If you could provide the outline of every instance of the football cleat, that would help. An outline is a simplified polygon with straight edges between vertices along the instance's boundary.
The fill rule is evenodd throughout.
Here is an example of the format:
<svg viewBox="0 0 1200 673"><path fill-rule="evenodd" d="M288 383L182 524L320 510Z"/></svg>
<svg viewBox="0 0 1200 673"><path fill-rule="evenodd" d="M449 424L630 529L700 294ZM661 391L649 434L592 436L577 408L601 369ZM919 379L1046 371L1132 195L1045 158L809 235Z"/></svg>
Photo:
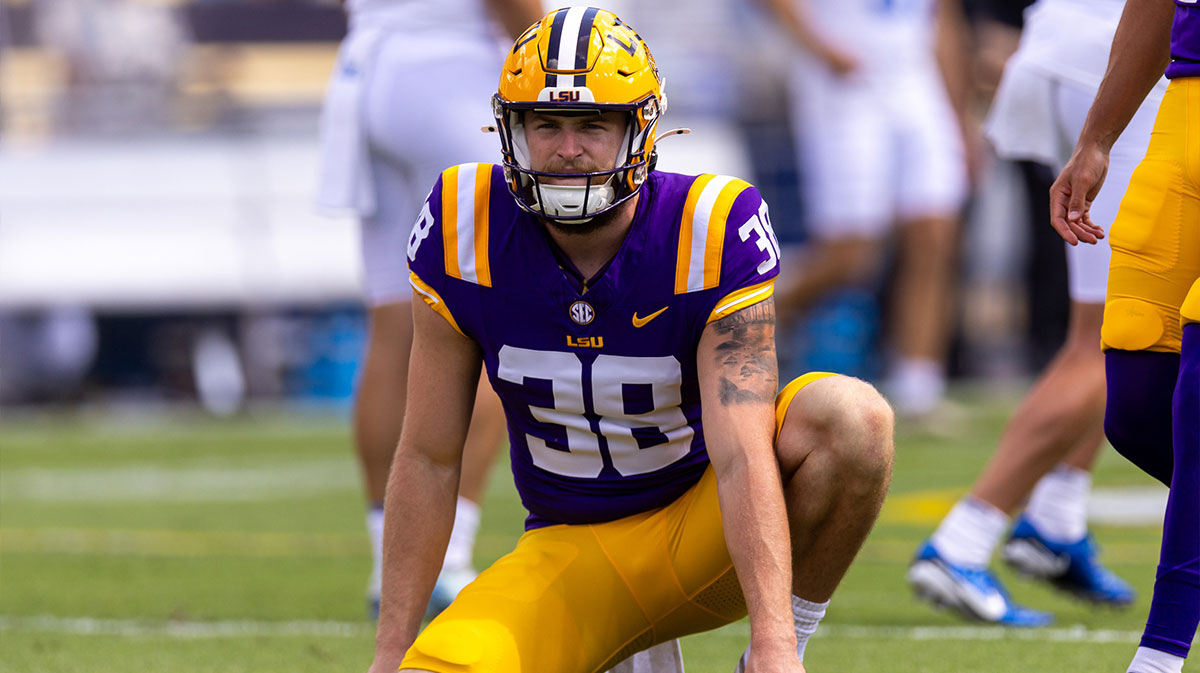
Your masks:
<svg viewBox="0 0 1200 673"><path fill-rule="evenodd" d="M938 607L950 608L969 619L1013 627L1039 627L1048 625L1054 620L1052 615L1022 606L1012 601L997 577L985 567L978 568L954 564L944 559L932 544L927 541L919 549L907 573L907 578L918 598Z"/></svg>
<svg viewBox="0 0 1200 673"><path fill-rule="evenodd" d="M1097 547L1090 533L1080 540L1070 544L1055 543L1044 538L1023 515L1018 521L1002 553L1005 562L1022 574L1047 581L1057 588L1085 600L1119 606L1126 606L1132 603L1137 595L1131 586L1099 562Z"/></svg>
<svg viewBox="0 0 1200 673"><path fill-rule="evenodd" d="M444 569L439 575L425 613L426 619L431 619L447 608L453 601L461 590L475 578L477 574L475 570L469 567L464 568ZM367 598L367 614L369 619L377 621L379 616L380 606L380 596L376 594L369 594Z"/></svg>
<svg viewBox="0 0 1200 673"><path fill-rule="evenodd" d="M478 573L472 567L466 566L458 568L444 568L439 575L425 613L426 618L431 619L439 614L449 606L465 586L474 580Z"/></svg>

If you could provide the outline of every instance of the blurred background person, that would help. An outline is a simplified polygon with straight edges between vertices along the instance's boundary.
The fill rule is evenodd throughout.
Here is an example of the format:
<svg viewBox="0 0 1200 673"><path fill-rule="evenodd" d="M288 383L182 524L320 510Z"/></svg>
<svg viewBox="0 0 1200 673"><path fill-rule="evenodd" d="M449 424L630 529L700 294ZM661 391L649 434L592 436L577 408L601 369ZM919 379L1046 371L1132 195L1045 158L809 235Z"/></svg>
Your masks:
<svg viewBox="0 0 1200 673"><path fill-rule="evenodd" d="M1071 308L1067 340L1011 418L993 456L968 495L960 500L918 551L907 577L921 599L953 609L969 618L1015 626L1042 626L1052 622L1052 615L1017 605L988 566L994 551L1010 525L1010 518L1029 499L1004 548L1004 559L1025 575L1041 578L1086 600L1124 607L1134 600L1133 588L1100 564L1087 520L1090 473L1102 447L1105 382L1103 356L1099 347L1110 251L1106 240L1094 246L1067 246ZM1059 171L1066 163L1103 75L1110 45L1124 4L1121 0L1041 0L1028 9L1020 46L1007 64L985 130L1000 157L1034 162ZM1107 182L1091 204L1092 219L1106 229L1113 221L1134 169L1144 155L1165 85L1165 79L1149 95L1112 149ZM1050 232L1047 210L1037 220Z"/></svg>
<svg viewBox="0 0 1200 673"><path fill-rule="evenodd" d="M812 242L800 257L787 265L776 292L782 322L806 310L832 290L880 279L885 242L893 226L897 234L896 269L891 285L889 345L893 359L882 387L902 417L926 417L939 407L945 393L947 356L956 273L959 216L967 191L967 165L964 141L965 117L960 95L948 93L948 83L961 92L965 75L961 69L964 25L957 0L856 0L848 2L817 2L810 0L767 0L766 4L796 45L789 81L791 110Z"/></svg>
<svg viewBox="0 0 1200 673"><path fill-rule="evenodd" d="M498 24L514 40L544 14L540 0L431 0L404 2L393 0L348 0L349 31L342 44L322 112L321 137L322 165L318 201L323 209L353 213L359 218L365 298L369 311L367 346L354 410L354 438L369 507L366 519L374 564L367 588L368 613L378 617L385 488L404 416L412 338L411 289L407 267L408 241L424 192L445 168L466 162L494 162L499 156L498 140L480 130L491 121L490 96L495 91L506 42L496 29ZM505 422L500 402L485 381L481 381L463 460L463 471L454 525L441 574L430 603L430 613L441 611L475 575L472 554L480 516L479 506L494 457L504 440Z"/></svg>
<svg viewBox="0 0 1200 673"><path fill-rule="evenodd" d="M1150 475L1169 486L1160 553L1149 615L1129 673L1180 673L1200 623L1200 443L1200 221L1200 109L1200 8L1193 3L1164 0L1130 0L1117 28L1109 64L1072 155L1051 189L1051 224L1069 244L1095 244L1106 235L1102 223L1091 215L1097 192L1104 188L1115 145L1164 71L1170 82L1164 93L1146 155L1134 173L1111 232L1112 257L1101 338L1108 381L1105 433L1116 449Z"/></svg>
<svg viewBox="0 0 1200 673"><path fill-rule="evenodd" d="M66 60L70 87L55 112L59 129L89 127L93 129L124 130L151 125L162 125L172 114L177 85L192 36L178 8L167 5L124 0L74 0L70 3L51 0L34 0L36 32L42 42L62 54Z"/></svg>

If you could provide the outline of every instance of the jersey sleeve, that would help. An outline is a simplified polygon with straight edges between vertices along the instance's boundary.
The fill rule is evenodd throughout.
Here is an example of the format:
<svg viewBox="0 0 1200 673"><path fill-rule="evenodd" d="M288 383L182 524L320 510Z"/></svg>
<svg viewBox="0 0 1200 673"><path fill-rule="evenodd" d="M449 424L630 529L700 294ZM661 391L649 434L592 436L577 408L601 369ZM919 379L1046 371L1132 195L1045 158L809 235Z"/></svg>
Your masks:
<svg viewBox="0 0 1200 673"><path fill-rule="evenodd" d="M447 277L444 259L444 241L442 215L442 197L444 176L440 176L424 202L408 239L407 254L411 284L415 294L448 322L458 333L462 331L442 296L446 291Z"/></svg>
<svg viewBox="0 0 1200 673"><path fill-rule="evenodd" d="M774 283L779 273L779 245L771 225L767 205L756 188L748 184L734 200L727 221L723 246L720 278L715 292L716 300L707 321L709 323L770 298L774 291Z"/></svg>
<svg viewBox="0 0 1200 673"><path fill-rule="evenodd" d="M477 302L480 289L491 287L492 280L489 256L489 224L491 205L490 195L497 167L487 164L464 164L449 168L442 173L424 203L409 238L407 249L411 283L416 293L457 331L468 336L463 315L455 316Z"/></svg>
<svg viewBox="0 0 1200 673"><path fill-rule="evenodd" d="M770 224L767 207L758 190L745 181L725 176L701 175L690 186L681 218L675 282L675 294L695 293L704 307L703 323L708 323L770 298L779 269L779 248Z"/></svg>

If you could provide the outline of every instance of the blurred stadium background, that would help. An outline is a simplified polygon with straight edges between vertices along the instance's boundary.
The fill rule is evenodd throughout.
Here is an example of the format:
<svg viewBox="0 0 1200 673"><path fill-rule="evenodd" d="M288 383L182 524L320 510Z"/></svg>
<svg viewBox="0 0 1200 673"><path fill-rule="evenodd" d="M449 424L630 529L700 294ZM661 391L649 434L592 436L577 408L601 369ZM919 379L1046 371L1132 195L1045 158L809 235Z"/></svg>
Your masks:
<svg viewBox="0 0 1200 673"><path fill-rule="evenodd" d="M364 333L355 223L314 212L318 109L346 22L338 2L314 0L0 0L0 668L7 671L134 670L230 671L366 669L373 633L361 616L361 582L369 565L347 420ZM962 237L950 411L934 424L901 427L895 487L884 517L810 651L812 670L854 667L903 671L1115 670L1136 641L1147 599L1125 613L1095 613L1017 580L1022 599L1059 612L1060 626L1039 636L965 627L908 601L901 574L911 551L979 472L1017 396L1062 340L1067 307L1062 247L1048 227L1028 222L1023 184L1015 168L991 158L982 150ZM783 242L803 242L804 222L783 86L785 43L756 4L732 0L623 1L606 3L642 32L667 76L672 108L665 123L695 132L663 143L663 168L701 168L747 176L764 191ZM1109 451L1097 472L1097 520L1113 566L1147 595L1153 579L1163 492ZM832 296L780 345L794 369L831 368L870 378L879 375L882 284L879 292L849 291ZM976 77L971 105L981 113L1015 33L1000 13L969 3L973 44L962 57ZM492 481L476 561L483 565L508 550L519 531L519 503L502 468ZM743 626L685 641L690 671L729 671L746 637Z"/></svg>

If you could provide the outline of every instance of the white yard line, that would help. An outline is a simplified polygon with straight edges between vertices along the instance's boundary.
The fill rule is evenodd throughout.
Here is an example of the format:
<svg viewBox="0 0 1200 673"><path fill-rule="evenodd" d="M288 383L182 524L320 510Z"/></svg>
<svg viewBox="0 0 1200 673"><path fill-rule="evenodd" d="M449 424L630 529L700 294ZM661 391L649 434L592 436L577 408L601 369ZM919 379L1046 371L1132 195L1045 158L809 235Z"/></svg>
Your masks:
<svg viewBox="0 0 1200 673"><path fill-rule="evenodd" d="M79 617L72 618L49 616L20 617L16 616L0 616L0 632L33 632L72 635L97 635L127 637L158 637L176 639L189 639L247 637L355 637L372 635L375 631L374 624L330 621L295 621L281 622L244 620L203 622L122 620Z"/></svg>
<svg viewBox="0 0 1200 673"><path fill-rule="evenodd" d="M288 621L284 622L244 620L201 622L159 622L81 617L71 618L48 616L21 617L0 615L0 632L29 632L127 637L156 637L176 639L259 637L330 637L347 638L368 637L374 633L374 625L363 622L310 621ZM927 626L874 626L829 624L820 626L817 637L865 640L978 641L1013 640L1041 642L1117 643L1137 644L1141 632L1112 630L1090 630L1082 626L1039 629L1012 629L982 626L937 627ZM722 634L749 636L749 625L743 621L721 629Z"/></svg>
<svg viewBox="0 0 1200 673"><path fill-rule="evenodd" d="M237 556L242 557L357 557L366 555L368 548L365 533L318 533L89 529L46 528L38 529L0 528L0 552L12 553L90 554L124 556L201 557Z"/></svg>

